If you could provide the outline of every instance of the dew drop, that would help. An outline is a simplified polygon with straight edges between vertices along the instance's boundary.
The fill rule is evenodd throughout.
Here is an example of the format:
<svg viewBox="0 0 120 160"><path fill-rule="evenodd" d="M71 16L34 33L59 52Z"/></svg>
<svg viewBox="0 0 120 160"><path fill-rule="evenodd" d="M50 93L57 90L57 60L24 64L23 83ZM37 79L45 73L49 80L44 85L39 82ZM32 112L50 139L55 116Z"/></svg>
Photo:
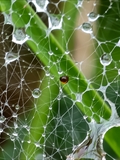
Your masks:
<svg viewBox="0 0 120 160"><path fill-rule="evenodd" d="M45 74L47 77L51 75L50 74L49 72L45 72L47 73Z"/></svg>
<svg viewBox="0 0 120 160"><path fill-rule="evenodd" d="M93 22L97 20L99 16L97 16L99 15L93 12L92 12L90 13L89 13L88 17L89 21Z"/></svg>
<svg viewBox="0 0 120 160"><path fill-rule="evenodd" d="M65 51L65 54L69 54L70 52L69 51Z"/></svg>
<svg viewBox="0 0 120 160"><path fill-rule="evenodd" d="M62 25L62 21L63 21L62 17L56 16L58 15L51 14L49 17L49 28L54 29L61 29Z"/></svg>
<svg viewBox="0 0 120 160"><path fill-rule="evenodd" d="M72 18L70 17L66 18L69 20Z"/></svg>
<svg viewBox="0 0 120 160"><path fill-rule="evenodd" d="M4 24L10 24L11 26L12 22L10 15L9 15L5 13L3 13L4 17Z"/></svg>
<svg viewBox="0 0 120 160"><path fill-rule="evenodd" d="M15 107L16 110L19 110L20 106L17 104Z"/></svg>
<svg viewBox="0 0 120 160"><path fill-rule="evenodd" d="M78 0L78 4L77 5L78 7L82 7L83 1L84 0Z"/></svg>
<svg viewBox="0 0 120 160"><path fill-rule="evenodd" d="M60 79L61 83L65 84L69 81L69 77L67 76L64 76L60 77Z"/></svg>
<svg viewBox="0 0 120 160"><path fill-rule="evenodd" d="M25 43L26 40L28 40L28 36L24 33L23 29L16 29L12 35L12 41L17 44L21 44Z"/></svg>
<svg viewBox="0 0 120 160"><path fill-rule="evenodd" d="M54 54L52 53L54 52L50 51L48 52L50 56Z"/></svg>
<svg viewBox="0 0 120 160"><path fill-rule="evenodd" d="M14 137L17 137L18 135L17 131L16 133L15 131L13 134Z"/></svg>
<svg viewBox="0 0 120 160"><path fill-rule="evenodd" d="M58 73L59 75L63 74L63 71L59 70Z"/></svg>
<svg viewBox="0 0 120 160"><path fill-rule="evenodd" d="M53 148L55 145L55 143L52 143Z"/></svg>
<svg viewBox="0 0 120 160"><path fill-rule="evenodd" d="M120 40L119 40L116 45L116 46L120 47Z"/></svg>
<svg viewBox="0 0 120 160"><path fill-rule="evenodd" d="M27 141L29 145L31 142L30 140Z"/></svg>
<svg viewBox="0 0 120 160"><path fill-rule="evenodd" d="M120 69L118 69L118 75L120 75Z"/></svg>
<svg viewBox="0 0 120 160"><path fill-rule="evenodd" d="M35 144L36 147L40 147L40 145L37 141Z"/></svg>
<svg viewBox="0 0 120 160"><path fill-rule="evenodd" d="M58 18L59 17L53 16L51 16L51 22L53 26L58 26L60 22Z"/></svg>
<svg viewBox="0 0 120 160"><path fill-rule="evenodd" d="M45 134L42 134L42 137L45 137Z"/></svg>
<svg viewBox="0 0 120 160"><path fill-rule="evenodd" d="M12 117L17 118L17 114L15 113L14 112Z"/></svg>
<svg viewBox="0 0 120 160"><path fill-rule="evenodd" d="M92 33L93 29L92 31L92 27L90 23L83 23L82 26L82 28L81 28L83 32L88 33Z"/></svg>
<svg viewBox="0 0 120 160"><path fill-rule="evenodd" d="M15 140L15 136L11 135L10 138L11 141L14 141Z"/></svg>
<svg viewBox="0 0 120 160"><path fill-rule="evenodd" d="M0 116L0 123L2 123L7 119L3 116L4 115Z"/></svg>
<svg viewBox="0 0 120 160"><path fill-rule="evenodd" d="M33 90L32 95L34 98L39 98L40 94L41 93L39 88L37 88Z"/></svg>
<svg viewBox="0 0 120 160"><path fill-rule="evenodd" d="M1 129L0 127L0 133L4 132L3 131L2 127Z"/></svg>
<svg viewBox="0 0 120 160"><path fill-rule="evenodd" d="M14 127L15 129L18 128L18 124L15 122L14 123Z"/></svg>
<svg viewBox="0 0 120 160"><path fill-rule="evenodd" d="M37 5L38 5L43 8L47 2L47 0L36 0Z"/></svg>
<svg viewBox="0 0 120 160"><path fill-rule="evenodd" d="M46 156L44 153L43 155L44 159Z"/></svg>
<svg viewBox="0 0 120 160"><path fill-rule="evenodd" d="M50 105L49 110L52 110L52 107Z"/></svg>
<svg viewBox="0 0 120 160"><path fill-rule="evenodd" d="M100 61L102 65L107 66L111 63L112 59L110 55L106 53L104 54L100 57Z"/></svg>
<svg viewBox="0 0 120 160"><path fill-rule="evenodd" d="M10 52L6 52L5 57L5 63L8 64L16 60L18 60L18 57L19 59L18 53Z"/></svg>

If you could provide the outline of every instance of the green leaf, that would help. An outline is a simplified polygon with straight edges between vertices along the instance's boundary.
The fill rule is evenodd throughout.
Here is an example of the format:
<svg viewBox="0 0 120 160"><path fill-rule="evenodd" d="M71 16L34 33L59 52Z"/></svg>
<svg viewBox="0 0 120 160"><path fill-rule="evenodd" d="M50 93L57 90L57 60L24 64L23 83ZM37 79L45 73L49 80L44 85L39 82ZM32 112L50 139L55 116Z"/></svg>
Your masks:
<svg viewBox="0 0 120 160"><path fill-rule="evenodd" d="M0 3L0 11L3 12L9 13L9 11L11 7L11 0L1 0Z"/></svg>
<svg viewBox="0 0 120 160"><path fill-rule="evenodd" d="M113 152L114 150L114 153L118 156L116 157L120 158L120 145L119 147L120 141L120 137L119 139L120 131L120 127L114 127L110 129L105 135L105 140L112 149ZM104 149L111 155L111 149L109 153L108 149L108 145L107 148Z"/></svg>

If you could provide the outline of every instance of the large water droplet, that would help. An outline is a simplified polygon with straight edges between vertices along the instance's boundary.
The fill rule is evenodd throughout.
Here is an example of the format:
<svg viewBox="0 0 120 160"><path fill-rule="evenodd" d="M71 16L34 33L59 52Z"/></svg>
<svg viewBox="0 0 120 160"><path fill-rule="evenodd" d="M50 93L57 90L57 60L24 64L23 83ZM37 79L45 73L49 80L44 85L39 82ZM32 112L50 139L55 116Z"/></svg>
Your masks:
<svg viewBox="0 0 120 160"><path fill-rule="evenodd" d="M82 7L83 1L84 0L78 0L77 8L78 7Z"/></svg>
<svg viewBox="0 0 120 160"><path fill-rule="evenodd" d="M12 40L14 43L21 44L25 43L28 39L28 37L25 33L23 29L16 29L13 34L12 36Z"/></svg>
<svg viewBox="0 0 120 160"><path fill-rule="evenodd" d="M63 18L58 15L59 16L52 14L51 14L48 19L49 21L49 28L53 30L54 29L61 29L62 28L62 24Z"/></svg>
<svg viewBox="0 0 120 160"><path fill-rule="evenodd" d="M5 55L5 64L8 64L16 60L18 60L19 56L18 57L18 53L11 52L7 52Z"/></svg>
<svg viewBox="0 0 120 160"><path fill-rule="evenodd" d="M90 12L92 13L89 13L88 17L89 21L93 22L97 20L99 16L99 15L94 12Z"/></svg>
<svg viewBox="0 0 120 160"><path fill-rule="evenodd" d="M38 5L43 8L45 5L47 1L48 0L36 0L37 5Z"/></svg>
<svg viewBox="0 0 120 160"><path fill-rule="evenodd" d="M39 98L40 94L41 93L39 88L37 88L33 90L32 95L34 98Z"/></svg>
<svg viewBox="0 0 120 160"><path fill-rule="evenodd" d="M48 0L32 0L32 3L35 5L37 13L38 12L45 12L48 4L49 3Z"/></svg>
<svg viewBox="0 0 120 160"><path fill-rule="evenodd" d="M5 13L3 13L4 17L4 24L12 24L11 16Z"/></svg>
<svg viewBox="0 0 120 160"><path fill-rule="evenodd" d="M112 59L111 55L110 55L106 53L104 54L100 57L100 61L102 65L107 66L111 63Z"/></svg>
<svg viewBox="0 0 120 160"><path fill-rule="evenodd" d="M3 116L4 115L0 116L0 123L2 123L7 119Z"/></svg>
<svg viewBox="0 0 120 160"><path fill-rule="evenodd" d="M83 23L81 28L83 32L88 33L92 33L93 29L92 31L92 25L89 23Z"/></svg>

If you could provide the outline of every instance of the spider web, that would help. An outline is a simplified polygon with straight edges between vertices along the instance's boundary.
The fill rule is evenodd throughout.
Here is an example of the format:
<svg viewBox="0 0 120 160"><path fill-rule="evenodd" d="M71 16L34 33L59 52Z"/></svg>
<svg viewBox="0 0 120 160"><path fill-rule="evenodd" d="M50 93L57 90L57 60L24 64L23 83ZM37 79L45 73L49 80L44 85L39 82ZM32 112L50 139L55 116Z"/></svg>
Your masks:
<svg viewBox="0 0 120 160"><path fill-rule="evenodd" d="M0 100L1 106L0 113L0 160L33 160L66 160L89 159L115 159L120 158L110 147L103 138L109 133L111 128L119 126L120 122L119 118L120 112L120 96L119 92L120 82L120 58L119 54L120 46L120 18L119 13L120 5L118 0L111 0L103 2L98 0L86 1L78 0L28 0L26 1L47 27L46 31L46 35L49 39L51 33L53 34L65 51L64 55L67 55L75 63L71 68L77 67L84 76L87 82L87 86L82 93L78 93L81 86L78 82L79 77L72 77L68 77L69 70L63 71L61 65L67 66L67 62L61 63L63 57L59 57L56 62L52 62L52 56L59 56L51 51L52 46L49 46L49 65L44 65L26 43L30 38L25 32L26 28L16 28L12 20L12 7L17 0L13 0L9 12L1 12L0 15L0 65ZM73 81L73 87L78 88L78 92L74 91L69 88L69 94L64 91L65 86ZM51 71L54 64L58 69L59 80L51 73ZM111 111L111 115L104 119L105 112L104 105L107 105L109 111ZM100 103L95 99L98 93L102 100L100 108ZM83 105L83 110L79 110L78 103ZM26 9L26 6L23 6L23 13ZM41 42L41 35L38 34L39 39ZM29 20L30 22L32 17L31 14ZM29 22L25 27L29 27ZM94 90L96 94L92 96ZM98 106L96 110L93 106ZM86 95L90 96L87 100ZM89 88L92 84L93 88ZM45 50L45 45L42 49ZM57 45L55 50L58 50ZM120 131L117 129L116 133ZM115 144L114 138L112 137Z"/></svg>

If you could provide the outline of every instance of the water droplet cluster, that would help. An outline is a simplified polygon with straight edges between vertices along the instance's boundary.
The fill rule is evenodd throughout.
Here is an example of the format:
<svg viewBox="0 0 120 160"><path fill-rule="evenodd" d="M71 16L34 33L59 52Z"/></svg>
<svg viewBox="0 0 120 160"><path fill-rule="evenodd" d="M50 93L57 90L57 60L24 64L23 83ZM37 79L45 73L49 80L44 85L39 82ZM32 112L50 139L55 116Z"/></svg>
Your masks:
<svg viewBox="0 0 120 160"><path fill-rule="evenodd" d="M108 1L104 2L79 0L75 1L63 0L30 0L22 1L12 0L10 7L8 1L3 1L1 6L0 21L0 85L0 142L1 150L0 159L20 159L53 160L64 159L71 160L84 158L99 159L105 159L106 154L103 149L103 138L106 131L114 126L120 126L120 96L119 91L120 85L120 67L119 46L120 48L119 26L120 22L119 17L119 3L116 1ZM107 156L115 159L113 156L108 154Z"/></svg>

